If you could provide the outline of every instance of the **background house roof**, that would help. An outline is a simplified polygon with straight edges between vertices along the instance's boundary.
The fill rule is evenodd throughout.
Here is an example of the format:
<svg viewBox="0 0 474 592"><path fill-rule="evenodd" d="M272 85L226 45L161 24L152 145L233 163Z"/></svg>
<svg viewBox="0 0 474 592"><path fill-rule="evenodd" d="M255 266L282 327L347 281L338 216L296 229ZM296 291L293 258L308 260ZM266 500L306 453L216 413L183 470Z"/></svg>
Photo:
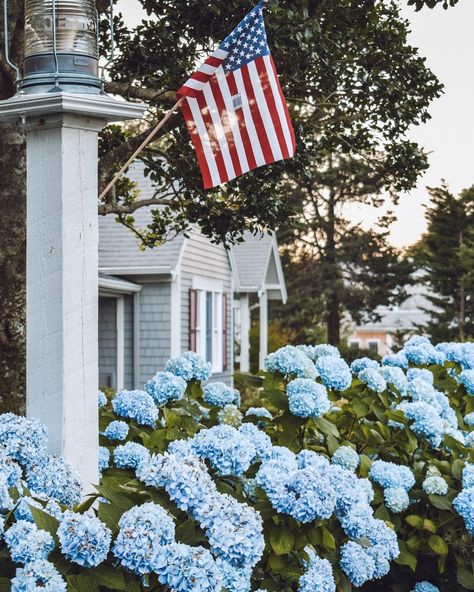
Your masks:
<svg viewBox="0 0 474 592"><path fill-rule="evenodd" d="M244 232L244 242L231 246L230 256L236 291L241 292L258 292L265 288L271 288L279 293L277 297L286 302L286 288L275 233L261 235Z"/></svg>
<svg viewBox="0 0 474 592"><path fill-rule="evenodd" d="M164 244L152 249L140 250L139 240L134 236L132 232L122 225L116 222L116 215L99 216L99 270L112 274L121 274L123 269L133 269L138 270L148 268L150 273L153 269L157 273L174 273L179 261L179 257L185 240L182 234L168 240ZM148 199L154 197L155 191L151 180L144 175L144 163L136 162L130 168L127 175L131 180L137 183L137 187L140 191L140 199ZM134 214L136 226L143 229L151 220L151 207L144 207L137 210Z"/></svg>

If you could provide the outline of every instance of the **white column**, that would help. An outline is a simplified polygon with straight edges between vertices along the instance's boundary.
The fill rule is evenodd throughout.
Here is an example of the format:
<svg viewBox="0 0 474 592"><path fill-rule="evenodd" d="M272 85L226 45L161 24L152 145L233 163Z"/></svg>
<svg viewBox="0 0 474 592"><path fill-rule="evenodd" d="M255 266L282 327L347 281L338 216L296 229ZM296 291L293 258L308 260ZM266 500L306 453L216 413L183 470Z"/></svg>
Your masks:
<svg viewBox="0 0 474 592"><path fill-rule="evenodd" d="M264 289L259 295L260 315L260 325L259 348L259 368L262 369L264 365L264 361L268 353L268 300L267 293Z"/></svg>
<svg viewBox="0 0 474 592"><path fill-rule="evenodd" d="M240 302L240 372L249 372L250 368L249 358L250 350L250 343L249 339L250 325L249 294L241 294L239 302Z"/></svg>
<svg viewBox="0 0 474 592"><path fill-rule="evenodd" d="M19 95L0 103L0 121L23 121L27 135L27 416L40 419L48 427L50 452L62 455L78 469L86 488L98 481L98 409L97 400L98 378L98 225L97 149L98 132L107 122L140 117L145 106L116 101L105 96L58 93Z"/></svg>
<svg viewBox="0 0 474 592"><path fill-rule="evenodd" d="M116 340L117 372L116 387L118 393L124 390L124 382L125 350L125 317L124 296L119 296L116 300Z"/></svg>

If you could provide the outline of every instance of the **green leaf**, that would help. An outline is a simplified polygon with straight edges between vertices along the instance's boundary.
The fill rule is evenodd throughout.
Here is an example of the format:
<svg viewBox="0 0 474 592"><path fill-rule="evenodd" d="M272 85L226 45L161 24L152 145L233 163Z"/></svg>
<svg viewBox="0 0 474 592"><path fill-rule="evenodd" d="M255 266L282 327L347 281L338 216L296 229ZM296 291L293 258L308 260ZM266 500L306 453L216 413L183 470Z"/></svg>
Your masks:
<svg viewBox="0 0 474 592"><path fill-rule="evenodd" d="M408 515L405 519L406 522L411 526L418 529L422 529L423 527L423 519L421 516L415 515Z"/></svg>
<svg viewBox="0 0 474 592"><path fill-rule="evenodd" d="M396 563L400 565L405 565L411 568L411 569L415 573L417 564L417 559L415 555L409 551L404 541L399 541L400 555L395 560Z"/></svg>
<svg viewBox="0 0 474 592"><path fill-rule="evenodd" d="M327 549L334 550L336 549L336 542L333 536L330 532L326 527L322 527L322 530L323 544Z"/></svg>
<svg viewBox="0 0 474 592"><path fill-rule="evenodd" d="M459 584L464 588L468 590L474 590L474 574L470 571L464 568L460 567L457 571L457 579Z"/></svg>
<svg viewBox="0 0 474 592"><path fill-rule="evenodd" d="M286 394L280 390L272 388L265 390L263 394L265 398L269 400L272 405L276 408L282 410L288 410L288 398Z"/></svg>
<svg viewBox="0 0 474 592"><path fill-rule="evenodd" d="M28 504L36 525L40 529L46 531L51 534L56 544L58 544L57 531L60 524L58 520L43 510L29 504Z"/></svg>
<svg viewBox="0 0 474 592"><path fill-rule="evenodd" d="M235 372L234 377L235 381L241 383L258 388L262 386L264 380L262 377L254 375L239 372Z"/></svg>
<svg viewBox="0 0 474 592"><path fill-rule="evenodd" d="M98 513L99 519L107 525L114 533L118 532L119 528L118 523L123 513L122 511L113 504L107 503L99 503Z"/></svg>
<svg viewBox="0 0 474 592"><path fill-rule="evenodd" d="M67 586L68 592L100 592L99 585L92 578L84 575L71 575L67 577Z"/></svg>
<svg viewBox="0 0 474 592"><path fill-rule="evenodd" d="M195 525L194 520L188 519L190 520L186 520L177 526L176 531L176 536L177 540L183 543L190 545L195 545L201 540L201 536Z"/></svg>
<svg viewBox="0 0 474 592"><path fill-rule="evenodd" d="M358 418L360 418L364 417L369 414L370 410L369 406L358 398L354 398L351 402L350 406Z"/></svg>
<svg viewBox="0 0 474 592"><path fill-rule="evenodd" d="M453 463L452 462L451 472L454 478L461 480L463 468L465 463L459 459L455 459Z"/></svg>
<svg viewBox="0 0 474 592"><path fill-rule="evenodd" d="M125 582L123 573L113 566L103 564L92 569L89 569L87 573L101 586L107 587L111 590L126 590L127 586Z"/></svg>
<svg viewBox="0 0 474 592"><path fill-rule="evenodd" d="M428 543L430 547L436 554L441 555L447 555L449 551L448 545L446 543L440 536L436 535L431 535L428 540Z"/></svg>
<svg viewBox="0 0 474 592"><path fill-rule="evenodd" d="M10 592L11 590L11 580L8 578L0 577L0 592Z"/></svg>
<svg viewBox="0 0 474 592"><path fill-rule="evenodd" d="M324 418L320 417L312 420L317 429L323 433L327 435L331 435L339 439L339 432L336 426Z"/></svg>
<svg viewBox="0 0 474 592"><path fill-rule="evenodd" d="M441 510L452 510L452 506L451 502L446 496L430 495L428 496L433 506Z"/></svg>
<svg viewBox="0 0 474 592"><path fill-rule="evenodd" d="M278 555L288 554L293 548L295 542L295 538L292 532L288 529L284 527L277 527L272 530L270 534L270 543L274 552Z"/></svg>
<svg viewBox="0 0 474 592"><path fill-rule="evenodd" d="M435 523L432 520L428 519L424 519L423 522L423 529L434 534L437 532L437 528Z"/></svg>

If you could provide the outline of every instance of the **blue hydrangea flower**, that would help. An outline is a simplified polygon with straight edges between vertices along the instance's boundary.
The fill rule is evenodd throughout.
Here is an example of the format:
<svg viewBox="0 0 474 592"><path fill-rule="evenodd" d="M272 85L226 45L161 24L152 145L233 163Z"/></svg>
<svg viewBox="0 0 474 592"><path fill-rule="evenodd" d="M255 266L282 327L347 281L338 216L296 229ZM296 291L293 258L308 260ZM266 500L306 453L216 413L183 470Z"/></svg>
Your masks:
<svg viewBox="0 0 474 592"><path fill-rule="evenodd" d="M103 392L99 390L98 393L98 407L100 408L104 407L107 403L107 398L104 392Z"/></svg>
<svg viewBox="0 0 474 592"><path fill-rule="evenodd" d="M71 507L80 501L82 492L82 486L80 477L77 471L67 462L62 458L51 455L46 457L42 464L34 466L26 471L26 480L28 487L33 494L42 494L54 499L64 505Z"/></svg>
<svg viewBox="0 0 474 592"><path fill-rule="evenodd" d="M268 355L265 360L264 365L265 370L269 372L278 372L285 375L292 375L305 378L316 378L315 366L311 359L302 351L298 347L287 345Z"/></svg>
<svg viewBox="0 0 474 592"><path fill-rule="evenodd" d="M33 523L34 519L29 506L37 507L35 508L43 509L43 506L36 500L28 496L25 496L20 499L15 508L14 513L15 518L19 521L23 520L28 521Z"/></svg>
<svg viewBox="0 0 474 592"><path fill-rule="evenodd" d="M368 388L378 393L383 392L387 387L386 381L378 370L373 368L366 368L361 371L358 375L359 380L360 380L368 386Z"/></svg>
<svg viewBox="0 0 474 592"><path fill-rule="evenodd" d="M267 434L251 423L244 423L239 429L239 433L247 438L253 445L256 451L256 460L263 460L268 458L272 450L272 443L270 438Z"/></svg>
<svg viewBox="0 0 474 592"><path fill-rule="evenodd" d="M355 471L359 465L360 460L358 454L352 447L348 446L340 446L335 452L332 457L331 462L344 468L351 471Z"/></svg>
<svg viewBox="0 0 474 592"><path fill-rule="evenodd" d="M306 571L300 578L298 592L335 592L336 586L331 565L327 559L323 559L317 556L309 547L304 550L310 559L305 563Z"/></svg>
<svg viewBox="0 0 474 592"><path fill-rule="evenodd" d="M115 420L108 424L103 434L107 439L114 441L122 441L126 439L128 435L129 431L129 427L127 423L123 421Z"/></svg>
<svg viewBox="0 0 474 592"><path fill-rule="evenodd" d="M322 470L327 469L330 465L329 460L325 457L311 450L305 449L298 453L296 459L297 467L301 469L303 468L314 467L315 469Z"/></svg>
<svg viewBox="0 0 474 592"><path fill-rule="evenodd" d="M312 417L318 418L328 412L331 406L326 389L323 385L317 383L313 380L304 378L298 378L288 383L286 390L288 396L290 412L296 416L305 418Z"/></svg>
<svg viewBox="0 0 474 592"><path fill-rule="evenodd" d="M128 391L126 390L115 396L112 401L112 405L115 412L119 416L134 420L139 424L154 427L158 416L158 410L152 397L147 392L138 390Z"/></svg>
<svg viewBox="0 0 474 592"><path fill-rule="evenodd" d="M378 371L388 384L392 384L398 391L402 396L407 393L408 383L406 376L402 369L398 367L392 366L384 366Z"/></svg>
<svg viewBox="0 0 474 592"><path fill-rule="evenodd" d="M0 414L0 446L3 446L6 455L16 461L24 468L41 461L46 454L47 434L46 428L42 423L35 419L29 419L10 413Z"/></svg>
<svg viewBox="0 0 474 592"><path fill-rule="evenodd" d="M431 343L428 337L424 336L416 335L412 335L406 340L405 344L405 348L409 347L422 346L427 346L431 345Z"/></svg>
<svg viewBox="0 0 474 592"><path fill-rule="evenodd" d="M99 471L102 472L108 468L110 463L110 453L108 449L104 447L100 446L99 449Z"/></svg>
<svg viewBox="0 0 474 592"><path fill-rule="evenodd" d="M424 581L414 584L416 585L412 588L412 592L440 592L439 588L429 582L425 581Z"/></svg>
<svg viewBox="0 0 474 592"><path fill-rule="evenodd" d="M69 561L73 562L85 567L94 567L103 562L106 558L110 548L112 533L97 517L90 513L80 514L67 511L64 514L57 532L60 544L61 551Z"/></svg>
<svg viewBox="0 0 474 592"><path fill-rule="evenodd" d="M254 445L241 432L230 426L222 424L200 432L195 436L192 445L193 451L201 458L208 460L211 465L220 475L242 476L249 468L256 455L256 450Z"/></svg>
<svg viewBox="0 0 474 592"><path fill-rule="evenodd" d="M13 460L0 448L0 474L5 476L8 486L9 487L17 487L20 480L22 476L22 470L18 463Z"/></svg>
<svg viewBox="0 0 474 592"><path fill-rule="evenodd" d="M433 386L434 380L434 375L430 370L421 368L411 368L407 370L406 378L410 382L413 380L418 378L427 382Z"/></svg>
<svg viewBox="0 0 474 592"><path fill-rule="evenodd" d="M424 491L427 495L446 495L448 491L448 486L445 480L441 476L435 475L428 475L423 482L422 487Z"/></svg>
<svg viewBox="0 0 474 592"><path fill-rule="evenodd" d="M7 477L5 474L0 473L0 512L10 510L14 507L14 502L9 492L9 485Z"/></svg>
<svg viewBox="0 0 474 592"><path fill-rule="evenodd" d="M236 405L227 405L219 410L217 417L219 423L229 425L238 429L241 425L243 420L243 416L239 409Z"/></svg>
<svg viewBox="0 0 474 592"><path fill-rule="evenodd" d="M229 592L250 592L251 588L251 580L252 570L247 567L239 568L232 565L220 558L216 558L216 564L222 578L222 583L225 590Z"/></svg>
<svg viewBox="0 0 474 592"><path fill-rule="evenodd" d="M342 391L346 390L350 385L352 381L352 375L349 367L343 359L338 357L325 356L319 358L316 363L316 368L325 386L332 389Z"/></svg>
<svg viewBox="0 0 474 592"><path fill-rule="evenodd" d="M337 347L333 346L329 344L319 344L317 345L301 345L295 346L299 349L309 358L314 362L320 357L325 356L340 357L340 353Z"/></svg>
<svg viewBox="0 0 474 592"><path fill-rule="evenodd" d="M113 453L114 457L114 462L117 467L123 469L130 468L135 469L143 462L149 458L149 453L147 449L140 444L133 442L126 442L128 443L116 447Z"/></svg>
<svg viewBox="0 0 474 592"><path fill-rule="evenodd" d="M168 360L165 366L165 371L170 372L182 378L186 381L195 380L204 381L209 379L212 373L212 368L211 363L206 361L194 352L189 351L183 354L179 357Z"/></svg>
<svg viewBox="0 0 474 592"><path fill-rule="evenodd" d="M222 382L213 382L206 385L203 389L203 399L206 404L223 408L225 405L235 404L240 407L240 395L238 391Z"/></svg>
<svg viewBox="0 0 474 592"><path fill-rule="evenodd" d="M460 373L458 377L459 381L464 387L469 395L474 396L474 369L465 369Z"/></svg>
<svg viewBox="0 0 474 592"><path fill-rule="evenodd" d="M350 540L341 547L340 562L340 567L354 586L361 586L365 583L373 578L375 571L375 564L374 560L370 555L367 550L360 545Z"/></svg>
<svg viewBox="0 0 474 592"><path fill-rule="evenodd" d="M464 520L467 530L471 536L474 536L474 487L467 489L463 489L453 501L453 505L456 511Z"/></svg>
<svg viewBox="0 0 474 592"><path fill-rule="evenodd" d="M445 431L445 424L441 418L438 411L431 405L423 401L418 401L414 402L402 402L395 409L401 410L408 419L413 421L410 427L415 434L420 437L425 438L433 448L438 448L442 442Z"/></svg>
<svg viewBox="0 0 474 592"><path fill-rule="evenodd" d="M265 418L271 420L273 419L272 414L266 408L262 407L249 407L246 413L245 414L246 417L252 417L250 416ZM473 425L474 423L474 412L473 414Z"/></svg>
<svg viewBox="0 0 474 592"><path fill-rule="evenodd" d="M11 581L11 592L33 592L37 590L44 592L67 592L67 587L66 583L61 576L52 563L43 560L39 560L31 563L22 568L18 568L14 577Z"/></svg>
<svg viewBox="0 0 474 592"><path fill-rule="evenodd" d="M468 463L467 463L463 469L462 474L462 485L464 489L468 489L469 488L474 487L474 464Z"/></svg>
<svg viewBox="0 0 474 592"><path fill-rule="evenodd" d="M382 366L398 367L402 369L408 368L409 363L405 353L402 349L401 351L394 354L390 354L386 355L382 358Z"/></svg>
<svg viewBox="0 0 474 592"><path fill-rule="evenodd" d="M473 412L466 414L466 416L464 417L464 421L466 425L470 427L474 426L474 412Z"/></svg>
<svg viewBox="0 0 474 592"><path fill-rule="evenodd" d="M367 368L377 369L379 368L379 364L377 361L367 357L363 357L354 360L349 367L354 375L358 375L361 371Z"/></svg>
<svg viewBox="0 0 474 592"><path fill-rule="evenodd" d="M195 454L176 454L167 452L161 455L152 455L149 460L140 464L136 472L137 478L148 486L165 489L171 499L181 510L195 512L207 498L216 491L216 486L207 471L205 464Z"/></svg>
<svg viewBox="0 0 474 592"><path fill-rule="evenodd" d="M385 489L390 488L402 488L408 492L415 484L415 478L410 468L406 466L380 460L375 460L371 466L369 474L370 478Z"/></svg>
<svg viewBox="0 0 474 592"><path fill-rule="evenodd" d="M409 497L407 491L402 487L389 488L384 489L384 496L385 504L391 511L395 513L399 513L407 509L409 505Z"/></svg>
<svg viewBox="0 0 474 592"><path fill-rule="evenodd" d="M202 547L191 547L184 544L174 543L160 549L156 554L153 561L153 570L157 575L160 582L174 592L220 592L222 588L222 579L214 559L209 551Z"/></svg>
<svg viewBox="0 0 474 592"><path fill-rule="evenodd" d="M55 546L52 536L48 532L38 529L35 524L27 521L18 521L11 526L6 532L4 538L10 553L11 558L15 563L26 564L30 563L36 560L45 560L53 550Z"/></svg>
<svg viewBox="0 0 474 592"><path fill-rule="evenodd" d="M187 384L185 380L180 376L168 371L163 372L159 372L146 384L145 389L153 398L156 404L160 406L166 405L170 401L182 399L186 390Z"/></svg>
<svg viewBox="0 0 474 592"><path fill-rule="evenodd" d="M175 532L174 522L162 507L153 503L147 503L140 506L136 506L124 513L119 522L120 531L111 550L122 566L138 575L143 575L151 572L154 557L161 546L170 544L174 542Z"/></svg>

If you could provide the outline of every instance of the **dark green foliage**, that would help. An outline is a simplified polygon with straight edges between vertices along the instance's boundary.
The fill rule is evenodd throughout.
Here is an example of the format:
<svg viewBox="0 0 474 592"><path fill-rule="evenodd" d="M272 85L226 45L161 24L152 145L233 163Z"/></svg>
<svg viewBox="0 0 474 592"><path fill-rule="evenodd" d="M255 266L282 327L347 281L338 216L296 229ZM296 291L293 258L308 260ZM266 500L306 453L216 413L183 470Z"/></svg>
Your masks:
<svg viewBox="0 0 474 592"><path fill-rule="evenodd" d="M430 313L431 319L426 328L427 332L437 341L457 339L461 340L474 338L474 202L474 186L461 192L459 196L454 196L444 183L440 188L429 188L431 203L426 212L428 227L426 233L413 249L413 253L416 264L425 272L424 278L432 293L427 297L434 308Z"/></svg>

